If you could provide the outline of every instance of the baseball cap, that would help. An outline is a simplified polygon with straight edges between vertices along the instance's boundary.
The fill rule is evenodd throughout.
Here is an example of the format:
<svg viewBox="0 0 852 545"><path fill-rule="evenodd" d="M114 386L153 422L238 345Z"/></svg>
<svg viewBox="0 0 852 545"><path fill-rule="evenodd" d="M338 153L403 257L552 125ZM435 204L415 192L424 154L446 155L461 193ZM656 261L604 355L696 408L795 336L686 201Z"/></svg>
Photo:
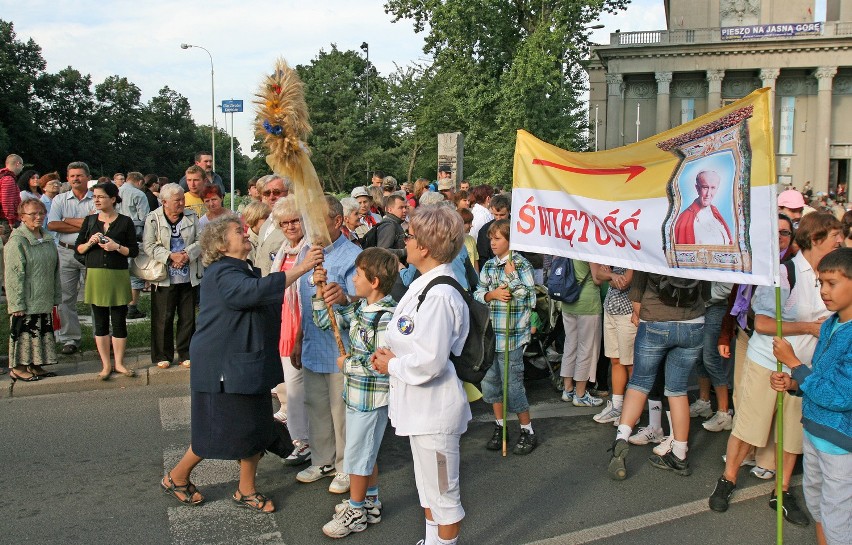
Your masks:
<svg viewBox="0 0 852 545"><path fill-rule="evenodd" d="M443 164L439 166L438 171L439 172L452 173L452 169L450 165Z"/></svg>
<svg viewBox="0 0 852 545"><path fill-rule="evenodd" d="M438 182L438 191L452 190L455 189L455 185L452 179L443 179Z"/></svg>
<svg viewBox="0 0 852 545"><path fill-rule="evenodd" d="M796 190L786 190L779 194L777 200L777 206L792 209L804 208L805 204L802 194Z"/></svg>
<svg viewBox="0 0 852 545"><path fill-rule="evenodd" d="M363 186L358 186L353 189L351 193L351 198L365 197L369 197L370 195L366 188Z"/></svg>

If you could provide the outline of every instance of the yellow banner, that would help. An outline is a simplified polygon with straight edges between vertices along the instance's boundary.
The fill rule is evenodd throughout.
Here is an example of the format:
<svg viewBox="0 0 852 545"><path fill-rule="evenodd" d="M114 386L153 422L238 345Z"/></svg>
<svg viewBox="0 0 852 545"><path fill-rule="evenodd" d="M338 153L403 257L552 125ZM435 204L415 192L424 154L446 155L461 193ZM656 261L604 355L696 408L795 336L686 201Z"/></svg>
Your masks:
<svg viewBox="0 0 852 545"><path fill-rule="evenodd" d="M764 285L772 284L777 257L772 250L777 246L776 206L773 200L775 176L768 89L761 89L738 101L678 127L636 143L615 149L591 153L568 152L542 141L522 130L518 131L514 167L511 248L562 256L680 277Z"/></svg>
<svg viewBox="0 0 852 545"><path fill-rule="evenodd" d="M770 124L768 113L769 88L756 91L743 99L684 124L636 143L610 150L583 153L566 151L542 141L523 130L518 131L514 165L514 187L559 190L590 198L614 201L661 197L665 197L666 185L681 159L661 146L676 144L679 139L694 137L695 131L704 132L712 129L715 122L750 112L749 135L752 157L750 186L770 185L775 183Z"/></svg>

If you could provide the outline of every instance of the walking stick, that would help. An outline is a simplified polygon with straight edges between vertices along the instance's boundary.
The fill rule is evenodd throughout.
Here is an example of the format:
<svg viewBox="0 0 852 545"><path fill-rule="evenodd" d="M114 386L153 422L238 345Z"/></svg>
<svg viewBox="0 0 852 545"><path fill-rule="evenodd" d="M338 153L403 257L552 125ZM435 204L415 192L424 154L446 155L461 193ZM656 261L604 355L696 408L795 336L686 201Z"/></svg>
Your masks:
<svg viewBox="0 0 852 545"><path fill-rule="evenodd" d="M509 366L508 335L509 337L509 319L511 307L511 298L507 303L506 315L504 350L504 366L503 389L502 420L503 418L502 443L502 456L507 457L507 414L508 392ZM508 259L512 260L512 253L510 250Z"/></svg>
<svg viewBox="0 0 852 545"><path fill-rule="evenodd" d="M783 473L784 469L783 464L783 418L784 396L784 392L776 392L776 481L775 485L776 501L776 541L777 545L783 545ZM782 320L781 293L780 282L776 282L775 289L776 335L782 337ZM776 369L778 373L782 372L782 363L776 360Z"/></svg>
<svg viewBox="0 0 852 545"><path fill-rule="evenodd" d="M305 235L310 243L320 245L324 248L331 244L331 239L325 219L328 211L322 186L310 159L310 151L306 143L311 131L303 83L296 72L280 57L276 62L274 72L263 79L254 101L257 118L255 124L255 134L260 138L267 153L266 161L274 173L292 180L296 204L301 213ZM341 355L346 354L333 309L327 306L331 327ZM317 285L317 296L321 298L325 286Z"/></svg>
<svg viewBox="0 0 852 545"><path fill-rule="evenodd" d="M326 305L330 324L339 352L341 356L346 355L346 352L338 325L335 313L331 305ZM316 292L317 298L322 299L325 287L325 282L318 282L316 285Z"/></svg>

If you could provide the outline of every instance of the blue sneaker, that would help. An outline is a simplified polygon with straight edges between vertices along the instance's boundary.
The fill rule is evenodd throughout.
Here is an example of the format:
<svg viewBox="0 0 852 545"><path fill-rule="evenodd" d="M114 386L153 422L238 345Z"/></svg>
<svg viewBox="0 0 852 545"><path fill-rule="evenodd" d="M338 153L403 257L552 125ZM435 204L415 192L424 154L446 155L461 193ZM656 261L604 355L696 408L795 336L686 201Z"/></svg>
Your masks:
<svg viewBox="0 0 852 545"><path fill-rule="evenodd" d="M603 405L603 400L599 398L591 396L587 390L582 396L573 396L572 402L574 406L581 407L597 407Z"/></svg>
<svg viewBox="0 0 852 545"><path fill-rule="evenodd" d="M563 391L561 396L561 400L565 402L573 402L575 398L575 390L573 389L569 391Z"/></svg>

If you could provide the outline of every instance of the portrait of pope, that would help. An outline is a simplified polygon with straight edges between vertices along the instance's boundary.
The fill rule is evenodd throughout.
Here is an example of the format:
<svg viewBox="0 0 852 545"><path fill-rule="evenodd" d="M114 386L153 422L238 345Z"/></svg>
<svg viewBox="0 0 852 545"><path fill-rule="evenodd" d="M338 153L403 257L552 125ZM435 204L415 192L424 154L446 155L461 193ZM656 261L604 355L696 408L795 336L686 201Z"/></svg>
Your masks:
<svg viewBox="0 0 852 545"><path fill-rule="evenodd" d="M730 229L718 208L713 203L719 190L721 180L719 174L714 170L702 170L695 176L695 189L698 195L693 202L679 214L675 223L674 244L709 245L731 245L733 242Z"/></svg>

